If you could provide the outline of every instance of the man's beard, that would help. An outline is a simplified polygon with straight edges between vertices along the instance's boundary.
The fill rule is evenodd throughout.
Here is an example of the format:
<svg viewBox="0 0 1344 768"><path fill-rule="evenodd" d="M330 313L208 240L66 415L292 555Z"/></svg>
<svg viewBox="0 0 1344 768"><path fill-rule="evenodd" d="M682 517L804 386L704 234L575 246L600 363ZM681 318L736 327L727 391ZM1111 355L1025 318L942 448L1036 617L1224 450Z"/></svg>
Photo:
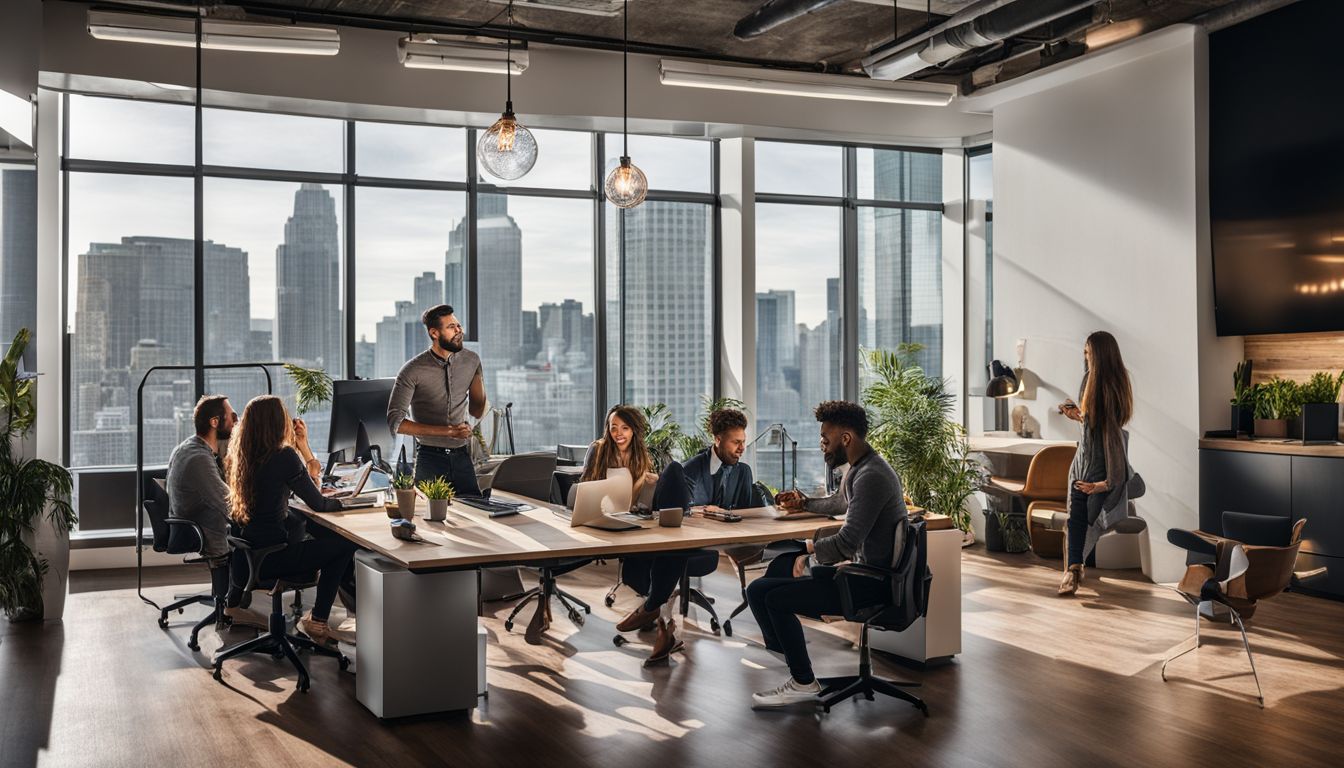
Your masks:
<svg viewBox="0 0 1344 768"><path fill-rule="evenodd" d="M828 468L832 469L836 469L844 465L848 462L847 456L843 448L838 448L833 451L824 452L823 457Z"/></svg>
<svg viewBox="0 0 1344 768"><path fill-rule="evenodd" d="M718 457L722 463L730 466L735 465L740 461L740 457L736 455L723 452L716 448L715 451Z"/></svg>
<svg viewBox="0 0 1344 768"><path fill-rule="evenodd" d="M438 346L443 350L452 353L460 352L463 348L462 343L454 338L441 337L439 337Z"/></svg>

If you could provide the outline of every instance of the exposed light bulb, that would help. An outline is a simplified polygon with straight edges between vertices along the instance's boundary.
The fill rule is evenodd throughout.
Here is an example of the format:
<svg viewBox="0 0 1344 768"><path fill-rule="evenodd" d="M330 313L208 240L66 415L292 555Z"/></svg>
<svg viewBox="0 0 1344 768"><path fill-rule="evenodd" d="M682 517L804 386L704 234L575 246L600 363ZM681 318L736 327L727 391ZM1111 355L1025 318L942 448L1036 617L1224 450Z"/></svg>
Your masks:
<svg viewBox="0 0 1344 768"><path fill-rule="evenodd" d="M535 164L538 154L538 146L532 133L517 120L510 108L482 135L478 142L477 153L482 167L491 174L504 180L515 180L527 174Z"/></svg>
<svg viewBox="0 0 1344 768"><path fill-rule="evenodd" d="M621 156L619 165L610 172L604 186L606 197L617 207L625 209L636 207L644 201L648 190L647 178L641 170L633 164L628 156Z"/></svg>

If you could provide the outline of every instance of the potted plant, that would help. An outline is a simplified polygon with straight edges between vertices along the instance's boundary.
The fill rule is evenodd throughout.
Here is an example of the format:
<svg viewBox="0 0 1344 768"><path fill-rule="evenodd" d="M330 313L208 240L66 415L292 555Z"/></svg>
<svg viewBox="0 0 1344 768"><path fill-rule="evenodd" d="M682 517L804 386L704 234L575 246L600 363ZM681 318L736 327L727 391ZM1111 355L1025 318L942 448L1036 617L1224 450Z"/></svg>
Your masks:
<svg viewBox="0 0 1344 768"><path fill-rule="evenodd" d="M1300 386L1299 391L1301 404L1301 438L1305 444L1332 443L1337 441L1339 433L1340 410L1338 400L1341 388L1344 383L1344 370L1337 375L1326 372L1316 372L1307 383Z"/></svg>
<svg viewBox="0 0 1344 768"><path fill-rule="evenodd" d="M641 408L648 425L648 431L645 437L645 444L653 464L653 471L660 474L672 461L676 460L675 452L683 435L681 428L672 418L671 412L665 404L660 402Z"/></svg>
<svg viewBox="0 0 1344 768"><path fill-rule="evenodd" d="M0 607L12 621L43 618L59 619L63 610L69 549L68 534L76 519L69 501L72 490L72 477L63 466L27 456L30 436L36 422L36 381L30 377L19 380L18 363L31 338L27 328L20 330L0 364ZM39 538L56 540L39 547Z"/></svg>
<svg viewBox="0 0 1344 768"><path fill-rule="evenodd" d="M1256 437L1271 438L1285 438L1288 433L1287 423L1291 419L1296 418L1300 410L1298 386L1294 381L1274 377L1270 381L1260 385L1256 393L1254 433Z"/></svg>
<svg viewBox="0 0 1344 768"><path fill-rule="evenodd" d="M420 492L424 494L428 501L429 517L430 521L442 521L446 519L448 507L455 495L453 485L441 476L432 479L421 481L418 486Z"/></svg>
<svg viewBox="0 0 1344 768"><path fill-rule="evenodd" d="M332 379L323 369L311 369L287 363L283 367L295 387L297 415L301 415L331 400L333 389Z"/></svg>
<svg viewBox="0 0 1344 768"><path fill-rule="evenodd" d="M1254 410L1258 385L1251 385L1252 361L1245 360L1237 364L1234 373L1234 392L1231 401L1231 430L1237 434L1253 434L1254 424Z"/></svg>
<svg viewBox="0 0 1344 768"><path fill-rule="evenodd" d="M392 486L395 492L400 518L407 520L412 520L415 514L416 496L416 487L414 476L410 474L396 474L392 479Z"/></svg>
<svg viewBox="0 0 1344 768"><path fill-rule="evenodd" d="M950 418L954 398L948 390L946 380L928 375L913 362L922 345L905 343L897 351L873 350L866 353L866 362L872 382L864 390L864 404L875 416L875 425L870 431L869 442L894 468L901 480L904 491L914 504L930 512L948 516L963 533L965 545L973 541L971 519L965 503L980 486L980 468L970 459L965 430Z"/></svg>

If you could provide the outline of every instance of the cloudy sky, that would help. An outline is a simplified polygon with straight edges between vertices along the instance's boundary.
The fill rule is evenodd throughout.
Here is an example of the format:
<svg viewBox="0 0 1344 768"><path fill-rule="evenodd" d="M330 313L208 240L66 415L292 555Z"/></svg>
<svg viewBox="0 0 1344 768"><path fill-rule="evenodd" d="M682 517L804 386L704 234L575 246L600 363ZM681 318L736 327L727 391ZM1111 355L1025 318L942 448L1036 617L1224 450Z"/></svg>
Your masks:
<svg viewBox="0 0 1344 768"><path fill-rule="evenodd" d="M362 187L356 190L356 333L373 339L375 322L393 311L393 301L412 298L412 279L428 270L442 278L449 233L465 213L465 193ZM192 237L192 184L189 178L71 174L69 214L71 267L90 242L115 242L125 235ZM789 289L797 291L797 320L814 326L826 318L825 278L840 275L841 215L838 207L762 205L757 208L758 290ZM340 174L345 164L344 121L207 109L203 150L205 164ZM523 307L575 298L592 308L592 205L590 201L512 196L508 208L523 232ZM71 96L71 158L191 165L193 161L193 114L188 106ZM209 178L205 182L205 238L246 250L250 257L252 317L274 318L276 254L298 183ZM357 127L356 171L365 176L465 182L466 131L459 128L362 123ZM757 145L757 190L763 192L839 195L843 179L840 148L761 143ZM629 152L657 189L710 192L711 159L708 141L631 136ZM587 133L538 130L538 163L516 186L587 190L591 176L591 139ZM620 135L610 135L604 168L612 167L621 153ZM344 237L344 193L339 185L329 185Z"/></svg>

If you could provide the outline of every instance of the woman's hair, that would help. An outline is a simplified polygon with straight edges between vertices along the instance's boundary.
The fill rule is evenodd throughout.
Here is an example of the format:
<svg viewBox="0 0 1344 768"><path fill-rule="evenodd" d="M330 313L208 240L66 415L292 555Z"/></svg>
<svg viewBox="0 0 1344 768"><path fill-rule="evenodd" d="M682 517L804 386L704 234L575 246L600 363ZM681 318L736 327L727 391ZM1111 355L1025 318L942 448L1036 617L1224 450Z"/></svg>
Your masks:
<svg viewBox="0 0 1344 768"><path fill-rule="evenodd" d="M653 467L652 460L645 444L649 424L640 409L633 406L621 404L613 407L609 410L604 421L605 428L603 435L596 443L596 459L582 477L580 481L589 481L604 478L607 469L623 466L627 466L633 479L637 482ZM632 435L629 445L630 460L628 465L621 464L620 449L610 436L610 429L613 418L618 418L632 429Z"/></svg>
<svg viewBox="0 0 1344 768"><path fill-rule="evenodd" d="M1129 422L1133 412L1133 402L1131 384L1117 343L1113 335L1104 331L1091 333L1086 342L1091 361L1080 398L1080 410L1087 422L1109 440L1118 437L1122 428Z"/></svg>
<svg viewBox="0 0 1344 768"><path fill-rule="evenodd" d="M249 522L256 474L269 459L292 442L292 423L280 398L272 395L261 395L248 402L230 441L226 466L226 476L229 489L230 517L236 524L245 525Z"/></svg>

